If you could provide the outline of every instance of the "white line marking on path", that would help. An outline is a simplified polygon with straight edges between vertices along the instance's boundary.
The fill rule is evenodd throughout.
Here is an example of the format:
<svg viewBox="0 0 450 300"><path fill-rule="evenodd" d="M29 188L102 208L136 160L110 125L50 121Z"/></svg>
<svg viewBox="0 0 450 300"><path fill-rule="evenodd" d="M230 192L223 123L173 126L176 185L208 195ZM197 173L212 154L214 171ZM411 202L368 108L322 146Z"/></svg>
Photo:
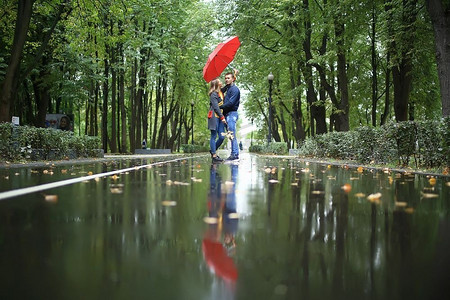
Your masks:
<svg viewBox="0 0 450 300"><path fill-rule="evenodd" d="M138 166L97 174L75 178L45 184L19 189L3 192L0 193L0 201L11 198L21 196L32 193L37 192L43 191L48 189L60 187L93 179L97 178L110 176L131 171L137 170L151 166L159 165L178 161L187 159L191 159L200 157L202 156L196 156L192 157L185 157L172 160L157 162L150 164Z"/></svg>

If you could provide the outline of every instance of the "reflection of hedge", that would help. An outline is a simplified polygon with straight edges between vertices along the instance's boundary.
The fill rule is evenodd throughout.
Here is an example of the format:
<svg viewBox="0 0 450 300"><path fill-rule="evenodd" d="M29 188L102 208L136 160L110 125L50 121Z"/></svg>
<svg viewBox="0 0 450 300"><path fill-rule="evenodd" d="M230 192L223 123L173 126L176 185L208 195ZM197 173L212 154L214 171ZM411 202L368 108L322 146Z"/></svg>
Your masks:
<svg viewBox="0 0 450 300"><path fill-rule="evenodd" d="M195 153L204 152L208 152L209 150L208 146L187 144L182 144L181 147L184 153Z"/></svg>
<svg viewBox="0 0 450 300"><path fill-rule="evenodd" d="M249 149L250 152L262 153L263 154L268 154L283 155L288 153L288 151L287 144L282 142L272 142L269 144L265 144L261 145L255 144L250 146Z"/></svg>
<svg viewBox="0 0 450 300"><path fill-rule="evenodd" d="M330 158L354 160L365 163L369 162L382 163L394 163L406 166L413 160L416 167L424 167L429 168L450 166L450 117L437 121L423 121L409 122L389 123L381 127L360 127L353 131L343 132L333 132L306 139L299 150L300 156L313 156L319 158Z"/></svg>
<svg viewBox="0 0 450 300"><path fill-rule="evenodd" d="M73 132L47 128L40 128L25 126L15 126L10 123L0 123L0 157L7 160L29 159L34 148L40 150L44 158L48 158L50 151L57 151L57 157L64 157L70 150L74 150L77 157L84 157L95 156L95 150L101 148L101 143L99 137L83 136L75 136Z"/></svg>

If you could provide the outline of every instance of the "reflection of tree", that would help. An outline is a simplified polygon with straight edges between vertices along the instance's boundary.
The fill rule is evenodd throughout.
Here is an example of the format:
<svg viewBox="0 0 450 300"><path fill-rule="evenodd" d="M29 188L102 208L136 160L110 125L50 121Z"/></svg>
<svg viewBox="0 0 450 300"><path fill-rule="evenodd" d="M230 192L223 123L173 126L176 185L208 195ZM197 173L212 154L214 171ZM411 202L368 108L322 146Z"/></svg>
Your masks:
<svg viewBox="0 0 450 300"><path fill-rule="evenodd" d="M335 206L336 222L335 227L336 241L335 248L336 252L335 259L335 263L333 273L333 281L332 285L333 289L333 293L339 298L344 296L345 287L344 284L345 277L344 268L344 264L347 263L346 258L346 252L345 245L347 236L348 216L348 195L340 189L334 191L333 196L333 205Z"/></svg>

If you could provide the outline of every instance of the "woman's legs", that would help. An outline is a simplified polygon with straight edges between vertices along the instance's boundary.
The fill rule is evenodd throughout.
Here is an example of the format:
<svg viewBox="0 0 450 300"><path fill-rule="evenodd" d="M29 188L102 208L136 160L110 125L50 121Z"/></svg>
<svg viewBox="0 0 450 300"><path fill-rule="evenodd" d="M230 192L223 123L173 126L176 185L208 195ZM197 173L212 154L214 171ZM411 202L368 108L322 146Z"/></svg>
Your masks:
<svg viewBox="0 0 450 300"><path fill-rule="evenodd" d="M216 152L216 141L217 131L215 130L209 130L211 131L210 140L210 149L211 155L215 154Z"/></svg>
<svg viewBox="0 0 450 300"><path fill-rule="evenodd" d="M223 122L219 122L217 128L218 138L216 142L215 141L215 145L216 151L221 146L225 138L226 137L221 134L224 132L225 132L225 126Z"/></svg>

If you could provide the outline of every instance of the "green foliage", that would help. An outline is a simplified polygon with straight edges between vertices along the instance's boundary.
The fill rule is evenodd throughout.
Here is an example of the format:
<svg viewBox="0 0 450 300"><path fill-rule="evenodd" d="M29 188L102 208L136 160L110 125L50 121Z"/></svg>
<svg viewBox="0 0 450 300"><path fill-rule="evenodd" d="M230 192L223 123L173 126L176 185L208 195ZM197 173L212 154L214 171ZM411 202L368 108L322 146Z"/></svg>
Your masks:
<svg viewBox="0 0 450 300"><path fill-rule="evenodd" d="M390 122L381 127L376 127L362 126L353 131L345 132L333 132L306 139L302 144L299 150L299 156L322 158L330 158L346 160L354 160L363 163L380 163L399 164L403 166L408 166L414 158L415 167L435 168L436 167L450 167L450 118L446 118L439 121L402 122L398 123Z"/></svg>
<svg viewBox="0 0 450 300"><path fill-rule="evenodd" d="M208 152L209 148L206 146L202 145L198 145L194 144L195 145L189 144L183 144L182 143L181 148L184 153L195 153Z"/></svg>
<svg viewBox="0 0 450 300"><path fill-rule="evenodd" d="M101 142L99 137L83 136L76 136L71 132L48 128L40 128L25 126L14 126L9 123L0 123L0 157L7 160L33 159L33 152L38 151L45 158L49 157L50 152L54 152L55 158L62 158L66 156L70 150L75 150L77 157L89 157L96 156L96 150L101 148Z"/></svg>
<svg viewBox="0 0 450 300"><path fill-rule="evenodd" d="M269 144L265 144L261 145L255 144L249 147L249 151L252 152L264 154L284 155L288 153L288 148L286 143L282 142L272 142Z"/></svg>

